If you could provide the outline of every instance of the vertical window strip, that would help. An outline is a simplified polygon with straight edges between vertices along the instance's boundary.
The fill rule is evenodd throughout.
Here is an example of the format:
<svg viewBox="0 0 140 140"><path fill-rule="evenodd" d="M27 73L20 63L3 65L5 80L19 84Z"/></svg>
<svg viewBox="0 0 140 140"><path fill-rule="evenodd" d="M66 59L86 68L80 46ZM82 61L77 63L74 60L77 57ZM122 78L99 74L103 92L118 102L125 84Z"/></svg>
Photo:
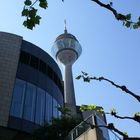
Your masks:
<svg viewBox="0 0 140 140"><path fill-rule="evenodd" d="M11 106L10 115L15 117L22 118L25 120L27 120L35 123L41 125L47 123L52 123L52 119L53 117L56 118L60 116L60 114L58 110L57 109L58 106L60 106L56 100L48 93L44 90L32 84L22 80L18 79L16 79L16 82L15 87L13 93L13 97Z"/></svg>

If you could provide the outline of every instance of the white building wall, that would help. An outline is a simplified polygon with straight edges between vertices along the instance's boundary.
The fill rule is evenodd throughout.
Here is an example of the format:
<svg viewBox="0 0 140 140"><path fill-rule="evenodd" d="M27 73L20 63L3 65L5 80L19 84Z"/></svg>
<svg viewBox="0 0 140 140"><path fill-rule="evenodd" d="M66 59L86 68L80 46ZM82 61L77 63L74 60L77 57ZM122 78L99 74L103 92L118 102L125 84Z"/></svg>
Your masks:
<svg viewBox="0 0 140 140"><path fill-rule="evenodd" d="M95 129L90 129L88 130L77 138L76 140L97 140L96 131Z"/></svg>

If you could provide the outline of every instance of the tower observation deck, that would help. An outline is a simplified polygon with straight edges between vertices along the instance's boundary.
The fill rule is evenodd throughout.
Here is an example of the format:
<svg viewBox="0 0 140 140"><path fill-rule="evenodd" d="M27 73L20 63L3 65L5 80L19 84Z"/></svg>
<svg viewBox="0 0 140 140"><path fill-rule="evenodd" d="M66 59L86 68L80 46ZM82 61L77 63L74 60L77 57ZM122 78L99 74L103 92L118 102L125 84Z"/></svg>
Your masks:
<svg viewBox="0 0 140 140"><path fill-rule="evenodd" d="M79 42L73 34L68 33L66 27L65 28L64 33L58 36L56 39L52 48L52 52L56 59L58 61L63 64L64 68L64 98L65 106L71 110L72 115L76 115L76 104L74 88L73 79L72 70L72 66L74 63L78 58L81 54L82 50L81 46Z"/></svg>

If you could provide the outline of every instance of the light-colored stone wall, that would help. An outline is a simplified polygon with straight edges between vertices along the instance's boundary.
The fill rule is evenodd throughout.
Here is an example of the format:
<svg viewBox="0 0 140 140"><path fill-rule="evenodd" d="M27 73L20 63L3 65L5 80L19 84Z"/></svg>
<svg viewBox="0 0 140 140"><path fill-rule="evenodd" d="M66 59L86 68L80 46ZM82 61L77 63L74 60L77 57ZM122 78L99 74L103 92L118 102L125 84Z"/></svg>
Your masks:
<svg viewBox="0 0 140 140"><path fill-rule="evenodd" d="M7 126L9 114L11 102L13 90L16 74L18 63L20 51L20 49L22 41L22 37L16 35L3 32L0 32L0 126Z"/></svg>
<svg viewBox="0 0 140 140"><path fill-rule="evenodd" d="M90 129L88 130L78 137L76 140L97 140L96 131L95 129Z"/></svg>

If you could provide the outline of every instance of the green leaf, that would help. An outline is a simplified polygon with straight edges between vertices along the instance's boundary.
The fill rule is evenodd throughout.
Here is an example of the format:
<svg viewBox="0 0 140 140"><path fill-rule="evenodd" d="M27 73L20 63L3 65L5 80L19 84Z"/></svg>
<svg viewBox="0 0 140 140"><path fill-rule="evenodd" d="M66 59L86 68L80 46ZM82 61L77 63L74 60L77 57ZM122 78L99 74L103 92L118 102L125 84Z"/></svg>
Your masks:
<svg viewBox="0 0 140 140"><path fill-rule="evenodd" d="M127 14L126 17L127 20L130 20L131 18L131 14Z"/></svg>
<svg viewBox="0 0 140 140"><path fill-rule="evenodd" d="M96 105L92 105L94 110L95 109L98 107Z"/></svg>
<svg viewBox="0 0 140 140"><path fill-rule="evenodd" d="M80 75L75 78L78 80L81 78L81 75Z"/></svg>
<svg viewBox="0 0 140 140"><path fill-rule="evenodd" d="M87 110L88 109L84 106L81 106L80 109L81 112L83 112Z"/></svg>
<svg viewBox="0 0 140 140"><path fill-rule="evenodd" d="M99 109L98 113L99 112L103 114L104 114L104 109Z"/></svg>
<svg viewBox="0 0 140 140"><path fill-rule="evenodd" d="M138 29L139 28L138 24L134 24L133 27L133 29Z"/></svg>
<svg viewBox="0 0 140 140"><path fill-rule="evenodd" d="M34 26L35 28L35 24L33 20L31 19L27 19L27 28L32 30L33 28Z"/></svg>
<svg viewBox="0 0 140 140"><path fill-rule="evenodd" d="M83 78L84 82L90 82L90 79L88 77L84 78L86 77Z"/></svg>
<svg viewBox="0 0 140 140"><path fill-rule="evenodd" d="M114 109L111 109L111 115L113 116L117 114L116 109L112 108Z"/></svg>
<svg viewBox="0 0 140 140"><path fill-rule="evenodd" d="M35 24L40 24L40 21L41 17L37 15L34 19L33 19Z"/></svg>
<svg viewBox="0 0 140 140"><path fill-rule="evenodd" d="M127 139L128 137L128 136L127 132L123 132L123 134L124 134Z"/></svg>
<svg viewBox="0 0 140 140"><path fill-rule="evenodd" d="M140 112L136 112L135 115L140 115Z"/></svg>
<svg viewBox="0 0 140 140"><path fill-rule="evenodd" d="M28 16L29 12L28 9L23 9L22 14L22 16Z"/></svg>
<svg viewBox="0 0 140 140"><path fill-rule="evenodd" d="M46 0L38 0L41 2L46 2Z"/></svg>
<svg viewBox="0 0 140 140"><path fill-rule="evenodd" d="M27 26L27 21L24 21L23 24L26 28Z"/></svg>
<svg viewBox="0 0 140 140"><path fill-rule="evenodd" d="M29 0L25 0L24 4L28 6L29 6L33 3Z"/></svg>
<svg viewBox="0 0 140 140"><path fill-rule="evenodd" d="M87 110L91 111L92 109L93 111L93 105L88 105Z"/></svg>
<svg viewBox="0 0 140 140"><path fill-rule="evenodd" d="M29 12L29 17L34 18L36 16L37 10L38 9L32 8Z"/></svg>
<svg viewBox="0 0 140 140"><path fill-rule="evenodd" d="M128 20L125 25L128 29L129 28L131 24Z"/></svg>
<svg viewBox="0 0 140 140"><path fill-rule="evenodd" d="M39 6L42 8L46 9L48 6L48 5L47 1L41 2L41 0Z"/></svg>

